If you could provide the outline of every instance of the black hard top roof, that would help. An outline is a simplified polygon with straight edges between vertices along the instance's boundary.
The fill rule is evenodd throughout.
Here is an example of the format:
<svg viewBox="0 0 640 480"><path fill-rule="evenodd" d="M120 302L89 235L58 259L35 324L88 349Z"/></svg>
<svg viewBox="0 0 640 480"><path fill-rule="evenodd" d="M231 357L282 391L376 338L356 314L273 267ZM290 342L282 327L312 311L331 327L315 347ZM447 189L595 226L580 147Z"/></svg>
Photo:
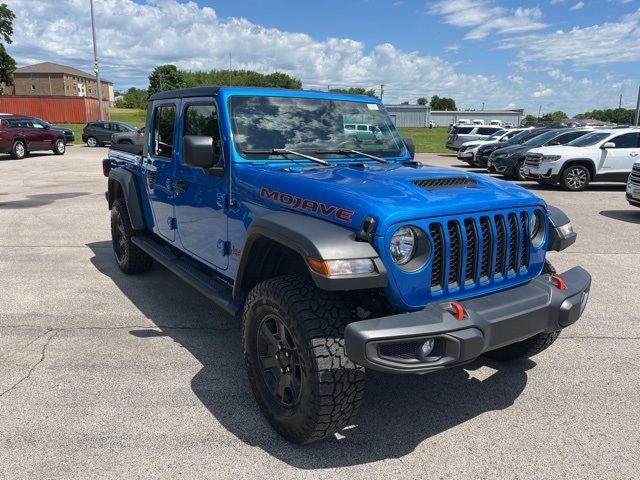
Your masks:
<svg viewBox="0 0 640 480"><path fill-rule="evenodd" d="M217 95L221 87L211 86L201 87L188 88L159 92L149 97L149 101L164 99L170 99L190 97L200 97Z"/></svg>

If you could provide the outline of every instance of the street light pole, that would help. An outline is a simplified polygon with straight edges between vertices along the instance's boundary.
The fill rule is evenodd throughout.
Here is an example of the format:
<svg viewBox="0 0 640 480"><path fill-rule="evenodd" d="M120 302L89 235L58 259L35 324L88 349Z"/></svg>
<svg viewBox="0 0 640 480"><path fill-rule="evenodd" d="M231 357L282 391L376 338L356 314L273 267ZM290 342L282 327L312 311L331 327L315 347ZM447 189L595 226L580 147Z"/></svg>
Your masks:
<svg viewBox="0 0 640 480"><path fill-rule="evenodd" d="M91 19L92 29L93 42L94 58L94 71L96 75L97 87L98 98L99 106L99 116L101 121L104 120L104 116L102 98L102 87L100 78L98 56L97 50L96 35L95 25L94 6L93 0L90 0Z"/></svg>

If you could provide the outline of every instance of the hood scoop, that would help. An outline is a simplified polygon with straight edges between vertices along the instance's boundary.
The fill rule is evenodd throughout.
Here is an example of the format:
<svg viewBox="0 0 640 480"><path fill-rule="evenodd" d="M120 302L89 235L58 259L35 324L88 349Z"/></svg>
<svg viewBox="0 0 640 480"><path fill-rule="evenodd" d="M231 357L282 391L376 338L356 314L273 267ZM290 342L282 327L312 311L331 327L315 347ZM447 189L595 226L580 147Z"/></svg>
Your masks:
<svg viewBox="0 0 640 480"><path fill-rule="evenodd" d="M446 188L469 187L475 186L476 182L468 177L442 177L440 178L416 179L410 181L414 184L427 190L443 189Z"/></svg>

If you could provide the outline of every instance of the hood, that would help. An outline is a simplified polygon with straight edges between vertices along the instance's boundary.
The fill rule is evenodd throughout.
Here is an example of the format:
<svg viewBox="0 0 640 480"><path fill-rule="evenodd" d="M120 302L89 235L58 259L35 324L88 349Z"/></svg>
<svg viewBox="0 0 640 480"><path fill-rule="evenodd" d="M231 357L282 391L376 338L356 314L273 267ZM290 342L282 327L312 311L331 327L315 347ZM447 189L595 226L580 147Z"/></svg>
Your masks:
<svg viewBox="0 0 640 480"><path fill-rule="evenodd" d="M416 167L393 163L388 165L370 164L365 168L355 166L317 167L295 170L284 167L266 167L262 165L238 164L234 165L235 181L235 194L258 200L261 204L265 203L314 216L357 230L365 217L370 215L377 219L379 225L378 232L383 232L395 223L426 218L545 204L541 199L523 188L492 177L477 175L455 169L428 166ZM456 183L458 186L421 185L415 183Z"/></svg>
<svg viewBox="0 0 640 480"><path fill-rule="evenodd" d="M473 140L465 142L461 145L463 147L468 146L466 147L473 145L483 145L491 143L494 143L494 141L480 140Z"/></svg>
<svg viewBox="0 0 640 480"><path fill-rule="evenodd" d="M555 146L539 147L531 149L528 153L531 154L554 155L569 156L573 156L583 154L586 152L584 151L590 149L587 147L579 147L569 146L563 145L565 146Z"/></svg>
<svg viewBox="0 0 640 480"><path fill-rule="evenodd" d="M510 153L516 153L525 152L532 148L533 147L516 144L514 145L509 145L498 149L493 152L494 155L500 155Z"/></svg>

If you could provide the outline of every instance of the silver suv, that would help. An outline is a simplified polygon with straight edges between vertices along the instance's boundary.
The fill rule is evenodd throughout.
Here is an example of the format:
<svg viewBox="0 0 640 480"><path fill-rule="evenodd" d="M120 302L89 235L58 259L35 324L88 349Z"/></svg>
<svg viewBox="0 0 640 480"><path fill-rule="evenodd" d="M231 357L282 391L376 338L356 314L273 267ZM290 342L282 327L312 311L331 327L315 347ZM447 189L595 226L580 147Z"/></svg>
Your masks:
<svg viewBox="0 0 640 480"><path fill-rule="evenodd" d="M471 125L467 126L454 126L450 132L446 144L446 148L456 151L460 149L463 144L469 141L478 140L484 140L502 129L501 127L478 125Z"/></svg>

